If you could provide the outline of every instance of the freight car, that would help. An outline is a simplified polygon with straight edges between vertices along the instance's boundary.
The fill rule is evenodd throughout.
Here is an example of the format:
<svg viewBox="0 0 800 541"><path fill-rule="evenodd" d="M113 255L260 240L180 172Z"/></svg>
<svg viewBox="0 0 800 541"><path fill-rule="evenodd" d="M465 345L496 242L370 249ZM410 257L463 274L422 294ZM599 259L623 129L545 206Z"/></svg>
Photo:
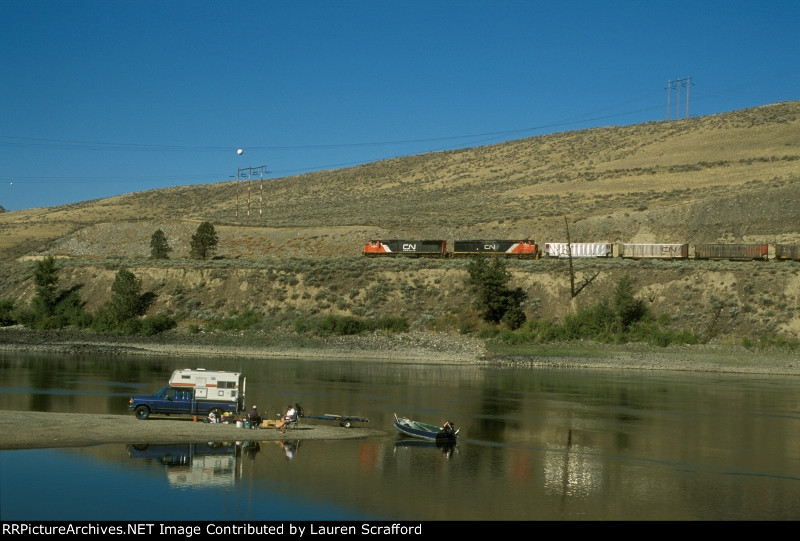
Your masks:
<svg viewBox="0 0 800 541"><path fill-rule="evenodd" d="M385 241L377 240L371 240L364 247L363 254L370 257L385 256L437 257L446 257L446 241L442 240L400 240L394 239Z"/></svg>
<svg viewBox="0 0 800 541"><path fill-rule="evenodd" d="M522 241L502 240L455 240L453 250L450 254L453 257L459 257L475 255L515 257L520 258L538 258L539 253L537 245L531 241L526 240Z"/></svg>
<svg viewBox="0 0 800 541"><path fill-rule="evenodd" d="M795 245L775 244L775 260L791 260L800 261L800 245Z"/></svg>
<svg viewBox="0 0 800 541"><path fill-rule="evenodd" d="M694 249L695 259L730 260L748 261L753 260L768 260L768 244L695 244Z"/></svg>
<svg viewBox="0 0 800 541"><path fill-rule="evenodd" d="M648 258L665 259L687 259L689 256L689 245L685 243L683 244L629 244L623 243L618 245L618 257L634 259L644 259Z"/></svg>
<svg viewBox="0 0 800 541"><path fill-rule="evenodd" d="M593 258L612 257L613 253L613 245L609 243L546 243L544 252L548 257L563 258L573 257L574 258Z"/></svg>

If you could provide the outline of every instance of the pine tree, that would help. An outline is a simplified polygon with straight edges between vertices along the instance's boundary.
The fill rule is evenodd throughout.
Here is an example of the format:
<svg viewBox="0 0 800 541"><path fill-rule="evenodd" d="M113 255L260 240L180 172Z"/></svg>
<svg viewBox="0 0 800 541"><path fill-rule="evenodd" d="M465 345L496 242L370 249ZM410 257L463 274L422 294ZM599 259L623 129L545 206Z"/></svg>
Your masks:
<svg viewBox="0 0 800 541"><path fill-rule="evenodd" d="M168 254L173 250L168 244L165 234L161 229L157 229L153 234L150 242L151 254L151 258L156 259L168 259Z"/></svg>
<svg viewBox="0 0 800 541"><path fill-rule="evenodd" d="M201 223L192 237L190 245L191 250L190 254L193 258L202 259L206 259L217 246L218 240L213 224L207 221Z"/></svg>
<svg viewBox="0 0 800 541"><path fill-rule="evenodd" d="M117 274L111 288L112 296L109 302L109 311L111 315L118 323L135 317L141 315L144 307L141 294L141 279L137 278L134 274L126 269L121 269Z"/></svg>
<svg viewBox="0 0 800 541"><path fill-rule="evenodd" d="M46 317L54 314L55 308L57 301L57 290L58 280L56 264L53 256L50 255L45 258L37 262L34 271L35 295L31 302L31 306L35 314Z"/></svg>
<svg viewBox="0 0 800 541"><path fill-rule="evenodd" d="M510 289L506 286L512 277L502 260L493 257L491 265L487 263L486 258L478 256L471 260L468 266L469 276L466 280L466 284L476 296L473 305L479 312L481 317L484 321L496 324L502 322L512 329L517 329L525 322L526 317L522 309L522 304L528 296L521 288Z"/></svg>

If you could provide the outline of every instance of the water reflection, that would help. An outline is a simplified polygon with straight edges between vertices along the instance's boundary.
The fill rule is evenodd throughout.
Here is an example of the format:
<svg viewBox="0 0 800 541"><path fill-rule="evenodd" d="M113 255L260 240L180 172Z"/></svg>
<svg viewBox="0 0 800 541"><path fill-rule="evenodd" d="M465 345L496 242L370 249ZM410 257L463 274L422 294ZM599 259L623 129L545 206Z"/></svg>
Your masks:
<svg viewBox="0 0 800 541"><path fill-rule="evenodd" d="M168 481L175 488L198 487L233 486L241 471L237 466L242 453L242 447L238 444L209 442L209 443L159 444L131 444L127 446L128 456L132 459L143 459L157 462L165 467ZM251 446L250 442L245 442L247 451Z"/></svg>
<svg viewBox="0 0 800 541"><path fill-rule="evenodd" d="M430 441L406 439L399 439L394 441L394 450L396 454L401 449L410 448L434 449L440 452L444 456L448 458L457 450L457 444L451 441Z"/></svg>

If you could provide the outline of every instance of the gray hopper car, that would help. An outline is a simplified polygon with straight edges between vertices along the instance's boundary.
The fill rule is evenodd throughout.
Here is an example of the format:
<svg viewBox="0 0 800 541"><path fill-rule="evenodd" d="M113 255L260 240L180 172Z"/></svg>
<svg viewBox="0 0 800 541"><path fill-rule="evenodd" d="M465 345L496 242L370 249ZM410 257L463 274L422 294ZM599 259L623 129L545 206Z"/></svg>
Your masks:
<svg viewBox="0 0 800 541"><path fill-rule="evenodd" d="M689 256L689 245L685 243L683 244L654 244L618 244L618 257L634 259L647 259L651 258L664 259L687 259Z"/></svg>

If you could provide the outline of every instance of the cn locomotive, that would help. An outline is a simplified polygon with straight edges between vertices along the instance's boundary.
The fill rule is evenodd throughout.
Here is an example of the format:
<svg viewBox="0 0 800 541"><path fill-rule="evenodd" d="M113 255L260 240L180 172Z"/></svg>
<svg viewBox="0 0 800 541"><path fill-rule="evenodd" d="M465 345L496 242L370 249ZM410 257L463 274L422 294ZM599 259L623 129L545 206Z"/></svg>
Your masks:
<svg viewBox="0 0 800 541"><path fill-rule="evenodd" d="M474 255L515 257L520 258L535 258L539 256L538 246L531 241L487 240L456 240L452 251L447 251L447 244L445 240L400 240L395 239L386 241L372 240L366 244L363 250L364 255L373 257L378 256L391 256L442 257L458 257Z"/></svg>

